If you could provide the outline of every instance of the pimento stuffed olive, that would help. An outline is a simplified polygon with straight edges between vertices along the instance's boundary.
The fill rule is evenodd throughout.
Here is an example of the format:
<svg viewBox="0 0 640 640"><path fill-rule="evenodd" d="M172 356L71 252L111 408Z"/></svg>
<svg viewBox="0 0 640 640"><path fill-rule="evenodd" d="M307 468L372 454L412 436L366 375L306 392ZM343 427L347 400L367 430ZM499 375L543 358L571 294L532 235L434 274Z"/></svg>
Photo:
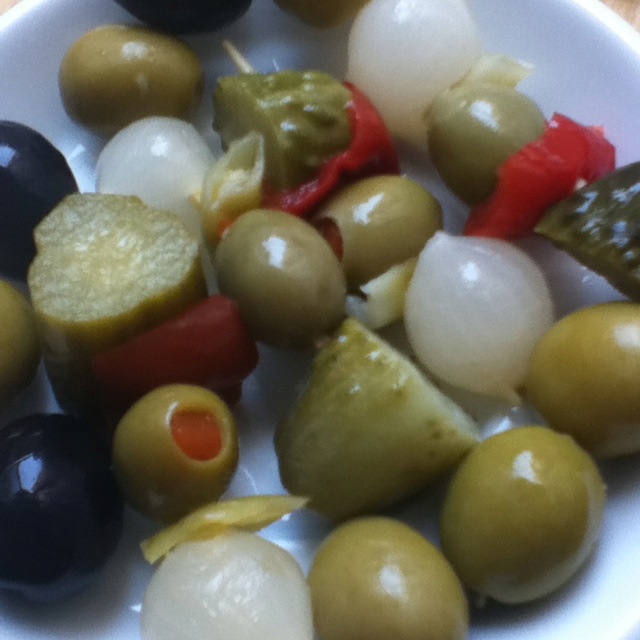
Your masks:
<svg viewBox="0 0 640 640"><path fill-rule="evenodd" d="M206 389L193 385L176 384L160 387L150 392L133 405L118 424L113 440L113 460L116 477L126 499L134 508L152 518L167 522L173 522L203 504L220 498L230 482L238 464L238 441L234 419L226 404L217 395Z"/></svg>

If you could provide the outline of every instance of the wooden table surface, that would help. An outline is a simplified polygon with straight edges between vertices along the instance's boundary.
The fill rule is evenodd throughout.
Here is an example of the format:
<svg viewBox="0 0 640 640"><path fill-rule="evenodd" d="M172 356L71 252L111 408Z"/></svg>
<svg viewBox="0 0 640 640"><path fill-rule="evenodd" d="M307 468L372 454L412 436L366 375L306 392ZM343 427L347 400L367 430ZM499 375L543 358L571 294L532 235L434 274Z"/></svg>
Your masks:
<svg viewBox="0 0 640 640"><path fill-rule="evenodd" d="M609 6L636 27L640 30L640 0L603 0L603 2ZM0 0L0 14L19 2L21 0Z"/></svg>
<svg viewBox="0 0 640 640"><path fill-rule="evenodd" d="M637 28L640 29L640 0L604 0L604 3L609 5L612 9L620 14L620 15Z"/></svg>

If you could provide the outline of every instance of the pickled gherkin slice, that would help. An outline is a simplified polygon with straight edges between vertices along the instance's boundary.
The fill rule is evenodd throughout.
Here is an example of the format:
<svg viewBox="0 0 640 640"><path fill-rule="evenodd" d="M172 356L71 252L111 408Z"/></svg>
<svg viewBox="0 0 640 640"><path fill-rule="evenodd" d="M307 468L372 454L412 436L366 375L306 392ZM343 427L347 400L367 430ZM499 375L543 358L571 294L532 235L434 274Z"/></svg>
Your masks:
<svg viewBox="0 0 640 640"><path fill-rule="evenodd" d="M347 319L333 338L321 348L315 357L311 374L297 401L275 431L275 446L282 483L290 493L309 497L309 507L332 519L339 520L385 508L424 487L454 467L480 439L476 422L455 403L437 389L409 359L381 338L354 319Z"/></svg>
<svg viewBox="0 0 640 640"><path fill-rule="evenodd" d="M619 291L635 300L640 300L640 161L620 168L598 180L581 188L568 197L550 208L536 227L535 231L569 254L584 265L603 276Z"/></svg>
<svg viewBox="0 0 640 640"><path fill-rule="evenodd" d="M206 295L206 287L200 263L198 245L176 215L150 208L135 197L98 194L76 194L67 197L43 219L35 230L36 256L29 269L28 282L43 350L44 362L56 397L62 409L94 422L100 419L99 400L92 379L90 366L92 357L175 315Z"/></svg>
<svg viewBox="0 0 640 640"><path fill-rule="evenodd" d="M272 188L279 190L297 186L312 178L324 161L347 148L351 138L350 124L346 108L351 97L350 91L340 82L323 72L286 70L269 74L249 73L219 78L214 93L214 127L220 135L224 149L228 148L233 141L243 137L251 131L256 131L264 137L267 181Z"/></svg>

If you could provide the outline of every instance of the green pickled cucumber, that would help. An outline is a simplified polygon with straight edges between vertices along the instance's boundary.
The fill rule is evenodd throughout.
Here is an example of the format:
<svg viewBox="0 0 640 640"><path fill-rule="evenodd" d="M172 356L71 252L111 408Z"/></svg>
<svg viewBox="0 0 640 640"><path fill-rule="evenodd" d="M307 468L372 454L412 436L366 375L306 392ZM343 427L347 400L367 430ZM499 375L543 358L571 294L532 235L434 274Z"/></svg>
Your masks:
<svg viewBox="0 0 640 640"><path fill-rule="evenodd" d="M252 131L256 131L264 137L266 164L266 176L270 186L278 190L294 187L310 179L327 158L346 149L350 143L351 131L346 109L351 94L345 86L329 75L318 71L297 71L287 70L269 74L248 73L219 78L214 93L214 129L220 134L223 147L228 148L233 141L243 137Z"/></svg>
<svg viewBox="0 0 640 640"><path fill-rule="evenodd" d="M568 253L587 267L603 276L619 291L635 300L640 300L640 161L623 167L584 187L550 208L534 230Z"/></svg>
<svg viewBox="0 0 640 640"><path fill-rule="evenodd" d="M57 400L63 410L95 422L101 420L98 394L91 377L91 357L175 315L206 295L206 287L199 258L198 246L177 216L148 207L135 197L95 194L76 194L67 197L40 222L34 233L37 252L28 272L28 285L33 305L46 368Z"/></svg>
<svg viewBox="0 0 640 640"><path fill-rule="evenodd" d="M278 425L275 434L275 444L281 480L290 494L308 496L310 507L330 518L338 520L384 508L417 491L454 467L478 441L479 433L475 422L456 404L440 392L407 358L378 336L353 319L346 319L336 334L316 355L310 377L292 409Z"/></svg>

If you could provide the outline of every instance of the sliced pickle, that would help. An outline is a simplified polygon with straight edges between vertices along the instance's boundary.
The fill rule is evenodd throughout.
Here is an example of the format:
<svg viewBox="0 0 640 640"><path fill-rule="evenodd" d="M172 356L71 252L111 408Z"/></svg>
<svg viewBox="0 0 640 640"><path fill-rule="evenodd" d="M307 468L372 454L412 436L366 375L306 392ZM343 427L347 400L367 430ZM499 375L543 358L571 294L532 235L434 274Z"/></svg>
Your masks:
<svg viewBox="0 0 640 640"><path fill-rule="evenodd" d="M43 350L44 361L56 397L62 409L92 421L99 421L99 407L90 369L91 357L177 314L206 295L206 287L199 258L198 243L193 239L177 216L148 207L135 197L97 194L75 194L64 199L34 230L37 254L29 269L28 282Z"/></svg>
<svg viewBox="0 0 640 640"><path fill-rule="evenodd" d="M547 239L586 266L604 277L618 290L636 301L640 300L640 161L616 170L600 179L583 187L570 196L550 208L536 227L536 232Z"/></svg>
<svg viewBox="0 0 640 640"><path fill-rule="evenodd" d="M309 507L335 520L382 509L426 486L438 477L453 468L479 440L479 431L473 419L442 393L402 354L354 319L346 319L334 338L317 352L310 378L293 408L276 429L275 442L281 480L290 493L309 497Z"/></svg>
<svg viewBox="0 0 640 640"><path fill-rule="evenodd" d="M268 74L248 73L219 78L214 93L214 127L220 135L224 147L228 148L232 142L255 130L264 137L266 160L266 175L269 185L275 189L284 189L296 186L311 178L326 159L347 148L352 135L346 108L351 96L347 88L328 74L317 71L287 71Z"/></svg>

